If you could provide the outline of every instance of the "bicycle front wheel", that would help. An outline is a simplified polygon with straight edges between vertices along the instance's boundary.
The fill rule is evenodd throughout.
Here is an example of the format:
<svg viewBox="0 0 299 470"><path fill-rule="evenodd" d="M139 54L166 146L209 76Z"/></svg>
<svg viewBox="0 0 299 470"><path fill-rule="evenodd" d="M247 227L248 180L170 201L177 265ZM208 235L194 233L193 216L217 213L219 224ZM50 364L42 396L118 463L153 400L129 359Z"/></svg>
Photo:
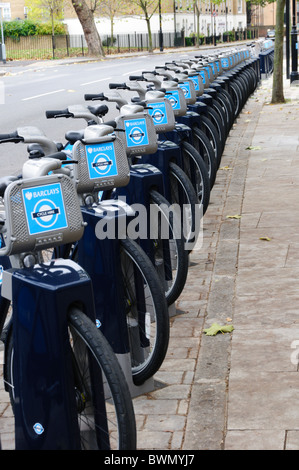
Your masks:
<svg viewBox="0 0 299 470"><path fill-rule="evenodd" d="M168 347L169 337L169 319L168 308L164 292L161 285L161 281L152 263L144 252L136 242L128 238L120 240L120 254L123 284L124 288L127 326L131 360L132 379L136 386L143 383L157 372L165 358Z"/></svg>
<svg viewBox="0 0 299 470"><path fill-rule="evenodd" d="M135 417L129 389L124 375L117 359L106 339L84 313L77 309L73 308L68 315L69 325L69 335L75 365L73 366L76 386L75 393L76 397L82 449L87 450L97 449L101 450L110 449L128 450L136 448L136 432ZM95 391L99 397L94 401L92 382L90 374L91 366L96 380L94 384L96 388L103 382L103 388Z"/></svg>
<svg viewBox="0 0 299 470"><path fill-rule="evenodd" d="M173 304L182 292L187 279L188 269L188 251L185 250L183 237L181 233L180 220L177 218L175 213L171 213L170 208L170 204L161 194L154 190L151 190L150 195L151 201L150 203L156 206L158 216L151 220L151 227L154 238L152 238L154 247L154 263L155 267L165 291L165 294L168 305Z"/></svg>
<svg viewBox="0 0 299 470"><path fill-rule="evenodd" d="M209 204L210 198L211 184L207 167L202 157L196 148L187 141L183 141L181 145L182 145L183 167L184 172L193 185L197 198L197 203L202 205L203 214L205 214ZM211 165L216 161L211 160ZM196 130L193 132L196 133ZM211 171L214 172L214 169Z"/></svg>

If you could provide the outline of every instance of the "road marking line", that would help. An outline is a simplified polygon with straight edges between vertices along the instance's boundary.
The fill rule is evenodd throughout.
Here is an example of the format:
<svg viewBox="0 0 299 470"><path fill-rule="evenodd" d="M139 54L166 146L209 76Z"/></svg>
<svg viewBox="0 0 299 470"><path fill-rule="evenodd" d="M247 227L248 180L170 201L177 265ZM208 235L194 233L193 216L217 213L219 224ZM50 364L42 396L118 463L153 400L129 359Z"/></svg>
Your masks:
<svg viewBox="0 0 299 470"><path fill-rule="evenodd" d="M100 82L107 80L110 80L111 78L112 77L107 77L105 78L96 80L88 82L83 83L79 86L83 86L95 83Z"/></svg>
<svg viewBox="0 0 299 470"><path fill-rule="evenodd" d="M130 75L132 75L138 72L140 72L144 69L136 69L138 70L128 72L123 74L123 76Z"/></svg>
<svg viewBox="0 0 299 470"><path fill-rule="evenodd" d="M23 98L22 101L24 101L29 100L45 96L61 92L65 91L65 89L59 89L61 90L57 90L50 92L48 92L43 94L32 96L33 97Z"/></svg>

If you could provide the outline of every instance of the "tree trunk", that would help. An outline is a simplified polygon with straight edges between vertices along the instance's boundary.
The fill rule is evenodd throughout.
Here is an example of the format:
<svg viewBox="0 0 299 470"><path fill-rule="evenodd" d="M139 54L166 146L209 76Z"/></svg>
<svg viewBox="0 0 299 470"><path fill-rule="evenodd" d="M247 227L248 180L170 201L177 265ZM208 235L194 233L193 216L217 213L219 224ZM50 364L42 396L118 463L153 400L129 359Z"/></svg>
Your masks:
<svg viewBox="0 0 299 470"><path fill-rule="evenodd" d="M148 32L149 46L148 52L152 53L153 51L152 35L151 31L150 20L146 12L145 22L146 20L147 28Z"/></svg>
<svg viewBox="0 0 299 470"><path fill-rule="evenodd" d="M111 37L110 46L113 47L114 43L113 37L114 33L114 25L113 16L110 21L111 21L110 27L111 33Z"/></svg>
<svg viewBox="0 0 299 470"><path fill-rule="evenodd" d="M101 40L96 27L92 11L89 9L85 1L86 0L72 0L72 4L74 8L80 22L81 23L88 48L88 55L96 57L101 57L105 56L101 41Z"/></svg>
<svg viewBox="0 0 299 470"><path fill-rule="evenodd" d="M196 14L196 46L200 47L200 11L197 4L195 3L194 2L194 6Z"/></svg>
<svg viewBox="0 0 299 470"><path fill-rule="evenodd" d="M276 19L275 35L274 58L273 82L272 95L272 104L285 102L283 90L283 51L284 29L284 14L285 0L277 0Z"/></svg>

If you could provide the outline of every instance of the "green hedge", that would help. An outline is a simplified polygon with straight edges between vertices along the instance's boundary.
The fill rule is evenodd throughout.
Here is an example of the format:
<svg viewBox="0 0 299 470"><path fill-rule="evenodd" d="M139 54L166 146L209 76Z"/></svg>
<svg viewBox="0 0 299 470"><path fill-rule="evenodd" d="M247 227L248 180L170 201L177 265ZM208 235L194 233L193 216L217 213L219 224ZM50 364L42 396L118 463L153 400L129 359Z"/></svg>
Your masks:
<svg viewBox="0 0 299 470"><path fill-rule="evenodd" d="M11 21L7 21L3 22L3 31L5 37L18 38L21 36L50 35L52 34L52 26L50 22L45 23L41 23L34 22L30 20L15 20ZM65 25L59 22L54 22L54 34L60 35L67 33L67 29Z"/></svg>

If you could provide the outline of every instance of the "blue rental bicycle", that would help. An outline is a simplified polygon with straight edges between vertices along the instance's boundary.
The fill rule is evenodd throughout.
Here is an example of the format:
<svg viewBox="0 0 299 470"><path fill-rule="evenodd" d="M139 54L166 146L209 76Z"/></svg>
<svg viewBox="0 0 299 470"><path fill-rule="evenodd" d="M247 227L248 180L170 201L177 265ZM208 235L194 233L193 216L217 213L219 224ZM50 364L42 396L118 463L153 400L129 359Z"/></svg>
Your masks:
<svg viewBox="0 0 299 470"><path fill-rule="evenodd" d="M131 396L123 373L116 357L103 335L96 325L92 285L89 277L83 269L73 261L64 259L46 260L48 250L65 243L75 243L83 236L84 224L75 186L72 180L62 171L61 164L68 165L64 154L56 154L49 158L29 160L24 164L21 178L11 177L1 178L0 183L1 204L0 209L1 242L0 261L5 268L2 273L1 296L1 324L5 334L5 367L4 371L5 389L9 392L15 418L15 446L19 450L136 449L136 428ZM1 135L0 140L16 142L24 139L15 133L11 135Z"/></svg>

